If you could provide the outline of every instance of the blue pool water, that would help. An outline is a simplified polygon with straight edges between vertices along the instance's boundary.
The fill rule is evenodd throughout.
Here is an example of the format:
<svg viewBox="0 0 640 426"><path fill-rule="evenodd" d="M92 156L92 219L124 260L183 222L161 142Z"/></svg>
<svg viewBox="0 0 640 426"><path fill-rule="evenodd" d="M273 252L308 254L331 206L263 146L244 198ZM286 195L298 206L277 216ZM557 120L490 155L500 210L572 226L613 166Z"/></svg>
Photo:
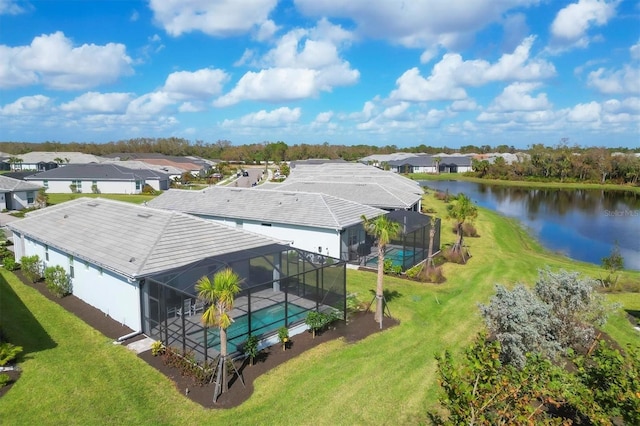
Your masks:
<svg viewBox="0 0 640 426"><path fill-rule="evenodd" d="M403 250L395 248L390 248L385 254L385 259L388 259L392 261L393 265L398 266L402 266L404 260L412 257L415 251L411 250ZM377 257L373 257L368 263L368 265L372 265L377 266Z"/></svg>
<svg viewBox="0 0 640 426"><path fill-rule="evenodd" d="M258 336L276 330L285 325L285 304L283 302L251 313L251 335ZM244 315L234 319L234 321L227 330L228 349L230 353L234 352L245 341L249 333L249 315ZM308 310L297 305L289 303L288 310L289 324L296 322L305 318L307 314ZM207 335L208 347L218 348L220 343L218 328L208 328ZM203 343L204 339L204 331L199 331L190 336L193 340Z"/></svg>

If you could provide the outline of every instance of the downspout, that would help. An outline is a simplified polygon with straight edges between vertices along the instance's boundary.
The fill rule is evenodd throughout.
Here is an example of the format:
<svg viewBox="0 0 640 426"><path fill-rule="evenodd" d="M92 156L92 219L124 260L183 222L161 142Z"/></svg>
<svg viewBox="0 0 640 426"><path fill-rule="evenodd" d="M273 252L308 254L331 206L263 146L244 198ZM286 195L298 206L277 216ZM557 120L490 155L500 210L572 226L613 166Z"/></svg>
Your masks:
<svg viewBox="0 0 640 426"><path fill-rule="evenodd" d="M121 343L124 341L139 335L143 333L142 332L141 330L139 331L135 331L117 338L117 340L113 343Z"/></svg>

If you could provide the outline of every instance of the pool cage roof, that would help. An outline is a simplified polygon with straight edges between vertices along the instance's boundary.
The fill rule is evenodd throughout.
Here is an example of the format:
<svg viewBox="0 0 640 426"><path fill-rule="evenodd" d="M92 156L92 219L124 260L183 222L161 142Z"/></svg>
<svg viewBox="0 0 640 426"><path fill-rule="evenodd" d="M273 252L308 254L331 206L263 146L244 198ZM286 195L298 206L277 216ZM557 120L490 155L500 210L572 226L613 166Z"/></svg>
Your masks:
<svg viewBox="0 0 640 426"><path fill-rule="evenodd" d="M194 263L147 277L143 290L143 330L150 336L161 340L165 345L179 348L185 352L192 351L199 360L213 359L217 354L220 343L218 331L204 327L201 322L202 313L207 307L198 300L195 287L199 279L205 276L212 278L217 272L227 268L232 269L241 279L241 291L236 295L233 309L230 314L234 321L227 331L229 353L242 353L242 343L251 335L268 340L282 327L304 327L304 320L310 311L332 312L344 319L346 314L346 261L309 252L282 244L276 243L259 247L206 258Z"/></svg>

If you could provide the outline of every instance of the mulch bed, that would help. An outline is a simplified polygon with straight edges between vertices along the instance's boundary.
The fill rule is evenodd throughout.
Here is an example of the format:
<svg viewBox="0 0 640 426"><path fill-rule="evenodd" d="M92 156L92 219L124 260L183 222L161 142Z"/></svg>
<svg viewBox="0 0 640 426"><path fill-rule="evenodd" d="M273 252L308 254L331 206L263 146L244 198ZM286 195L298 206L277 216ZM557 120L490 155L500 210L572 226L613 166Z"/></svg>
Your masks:
<svg viewBox="0 0 640 426"><path fill-rule="evenodd" d="M236 377L230 380L229 392L223 394L213 403L214 383L203 386L195 385L192 378L183 376L178 369L165 365L161 356L153 357L150 350L137 355L143 360L173 381L177 391L206 408L230 408L240 405L250 397L253 392L255 379L272 369L310 349L325 342L343 337L347 343L356 342L370 335L380 331L379 324L375 322L371 312L357 312L350 314L347 321L337 321L328 329L316 335L315 339L307 332L291 337L290 347L285 351L278 345L262 350L253 366L249 366L247 361L236 365L244 380L244 386ZM43 282L31 283L17 270L16 274L25 284L36 289L48 299L58 304L106 336L114 340L133 331L75 296L70 295L60 299L50 293ZM399 324L396 319L385 317L383 324L384 330ZM128 344L146 337L141 335L128 340L123 344ZM0 397L11 388L11 384L0 389Z"/></svg>

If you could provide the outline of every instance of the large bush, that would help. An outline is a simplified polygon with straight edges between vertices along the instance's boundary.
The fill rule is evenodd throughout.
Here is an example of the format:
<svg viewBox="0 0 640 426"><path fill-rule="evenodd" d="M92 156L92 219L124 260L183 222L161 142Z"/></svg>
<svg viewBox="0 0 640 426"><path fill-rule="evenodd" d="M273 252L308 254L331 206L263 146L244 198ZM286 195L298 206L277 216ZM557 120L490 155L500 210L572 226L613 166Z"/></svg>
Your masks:
<svg viewBox="0 0 640 426"><path fill-rule="evenodd" d="M71 293L72 289L71 280L65 269L58 265L45 268L44 274L45 282L48 289L54 294L59 297L63 297Z"/></svg>
<svg viewBox="0 0 640 426"><path fill-rule="evenodd" d="M501 344L501 361L520 367L524 365L527 353L539 353L552 358L570 348L585 347L593 342L595 335L594 326L603 325L609 310L601 296L594 291L595 281L588 279L581 279L578 274L562 271L555 273L548 271L540 271L539 278L533 290L520 284L509 290L502 286L497 286L495 294L488 305L481 305L480 309L489 330Z"/></svg>
<svg viewBox="0 0 640 426"><path fill-rule="evenodd" d="M23 273L28 280L34 283L42 279L42 264L38 255L33 255L31 256L21 256L20 262Z"/></svg>

